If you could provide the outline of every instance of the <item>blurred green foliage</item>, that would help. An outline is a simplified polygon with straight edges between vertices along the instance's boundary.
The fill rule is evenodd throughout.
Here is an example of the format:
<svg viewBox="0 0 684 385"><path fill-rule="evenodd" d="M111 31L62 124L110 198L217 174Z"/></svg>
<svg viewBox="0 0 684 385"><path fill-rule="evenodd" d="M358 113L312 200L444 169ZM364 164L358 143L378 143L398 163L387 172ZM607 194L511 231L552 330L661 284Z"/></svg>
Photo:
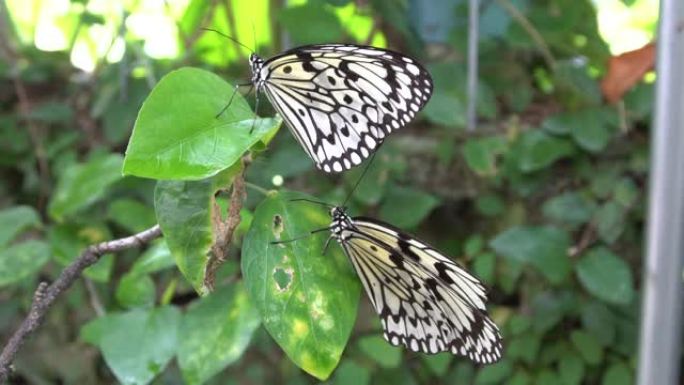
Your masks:
<svg viewBox="0 0 684 385"><path fill-rule="evenodd" d="M639 283L653 83L641 82L617 106L604 104L598 85L610 53L599 34L593 2L513 0L482 1L478 98L479 129L464 132L465 91L466 2L328 1L229 1L141 2L66 0L47 6L18 0L0 4L0 208L0 333L4 342L26 313L38 281L51 280L89 244L129 235L159 223L166 237L145 247L103 257L51 310L42 329L24 347L16 362L16 383L237 384L446 384L590 384L617 385L633 383L638 325ZM495 365L479 367L449 354L427 356L392 347L381 338L380 324L336 244L322 256L323 234L277 247L269 240L288 239L327 224L324 208L286 200L297 189L326 202L342 203L360 175L360 168L335 177L319 173L289 133L279 133L279 119L260 119L251 133L254 99L239 97L220 119L213 118L230 97L232 85L248 80L247 51L200 27L209 27L231 34L266 57L297 44L339 41L392 47L421 59L435 78L435 95L416 121L388 139L348 204L353 213L379 217L420 236L468 267L490 287L490 311L505 336L505 357ZM217 289L209 295L204 284L206 264L215 237L214 218L227 215L230 185L243 166L239 159L248 150L254 160L246 167L247 199L225 263L217 273ZM438 15L447 15L442 37L430 33ZM261 102L259 116L274 116L273 110ZM54 53L37 49L53 43ZM530 35L530 27L540 35L542 43Z"/></svg>

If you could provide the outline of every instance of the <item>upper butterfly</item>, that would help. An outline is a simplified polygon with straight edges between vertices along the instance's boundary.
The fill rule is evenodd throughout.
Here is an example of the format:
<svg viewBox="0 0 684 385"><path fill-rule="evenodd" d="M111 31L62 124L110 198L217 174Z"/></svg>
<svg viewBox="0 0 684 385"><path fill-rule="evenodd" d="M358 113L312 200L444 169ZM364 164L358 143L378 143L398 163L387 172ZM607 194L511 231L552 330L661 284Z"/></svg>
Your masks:
<svg viewBox="0 0 684 385"><path fill-rule="evenodd" d="M336 44L302 46L285 52L265 61L254 53L250 57L250 65L253 76L252 81L257 91L263 90L274 107L285 121L297 140L319 168L326 172L341 172L359 164L373 153L389 133L406 125L427 102L431 96L433 84L429 73L415 60L396 52L367 46Z"/></svg>

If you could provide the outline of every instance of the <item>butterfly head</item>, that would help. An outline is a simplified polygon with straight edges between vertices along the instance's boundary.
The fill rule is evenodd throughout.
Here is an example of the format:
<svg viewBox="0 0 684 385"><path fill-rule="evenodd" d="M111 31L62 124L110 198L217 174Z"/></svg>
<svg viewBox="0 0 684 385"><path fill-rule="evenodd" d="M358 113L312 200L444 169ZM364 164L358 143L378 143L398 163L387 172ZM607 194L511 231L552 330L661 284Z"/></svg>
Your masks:
<svg viewBox="0 0 684 385"><path fill-rule="evenodd" d="M330 214L332 218L332 222L330 228L330 230L333 236L339 239L342 235L342 231L349 228L353 226L352 223L351 217L346 213L346 209L343 207L335 206L330 209Z"/></svg>

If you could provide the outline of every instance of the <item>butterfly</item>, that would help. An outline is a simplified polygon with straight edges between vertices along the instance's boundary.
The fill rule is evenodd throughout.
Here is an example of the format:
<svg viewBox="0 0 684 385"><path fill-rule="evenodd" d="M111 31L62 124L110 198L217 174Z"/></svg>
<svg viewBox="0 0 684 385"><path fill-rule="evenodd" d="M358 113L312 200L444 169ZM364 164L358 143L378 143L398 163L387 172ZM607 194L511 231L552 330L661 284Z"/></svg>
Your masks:
<svg viewBox="0 0 684 385"><path fill-rule="evenodd" d="M375 310L380 316L385 339L394 346L403 345L413 351L433 354L446 351L467 357L474 362L487 364L500 360L503 351L502 338L498 328L488 315L485 305L486 289L480 281L444 255L430 246L386 223L366 217L350 217L343 207L333 206L330 212L332 222L329 228L332 238L336 239L350 260L366 291Z"/></svg>
<svg viewBox="0 0 684 385"><path fill-rule="evenodd" d="M428 101L432 93L433 83L429 73L415 60L397 52L368 46L337 44L324 44L304 46L292 49L266 60L252 52L249 61L252 74L252 84L258 92L263 91L275 109L284 120L296 139L319 168L326 172L341 172L359 164L377 149L387 135L409 123Z"/></svg>

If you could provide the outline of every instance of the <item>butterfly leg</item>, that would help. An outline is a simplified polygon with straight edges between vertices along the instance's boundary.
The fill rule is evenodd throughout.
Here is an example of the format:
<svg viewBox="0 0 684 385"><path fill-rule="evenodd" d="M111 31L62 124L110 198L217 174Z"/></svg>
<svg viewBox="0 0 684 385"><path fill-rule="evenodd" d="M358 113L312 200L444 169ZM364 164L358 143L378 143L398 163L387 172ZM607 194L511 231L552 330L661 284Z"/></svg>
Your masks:
<svg viewBox="0 0 684 385"><path fill-rule="evenodd" d="M251 135L253 131L255 128L256 121L258 118L259 97L259 95L258 90L255 97L255 105L253 121L250 130L249 134ZM251 93L251 88L250 91Z"/></svg>
<svg viewBox="0 0 684 385"><path fill-rule="evenodd" d="M228 102L225 107L223 107L220 111L215 117L217 119L223 114L232 103L233 99L234 99L235 95L240 87L249 86L250 86L250 93L253 86L253 84L251 83L247 83L243 84L237 84L234 86L234 90Z"/></svg>

